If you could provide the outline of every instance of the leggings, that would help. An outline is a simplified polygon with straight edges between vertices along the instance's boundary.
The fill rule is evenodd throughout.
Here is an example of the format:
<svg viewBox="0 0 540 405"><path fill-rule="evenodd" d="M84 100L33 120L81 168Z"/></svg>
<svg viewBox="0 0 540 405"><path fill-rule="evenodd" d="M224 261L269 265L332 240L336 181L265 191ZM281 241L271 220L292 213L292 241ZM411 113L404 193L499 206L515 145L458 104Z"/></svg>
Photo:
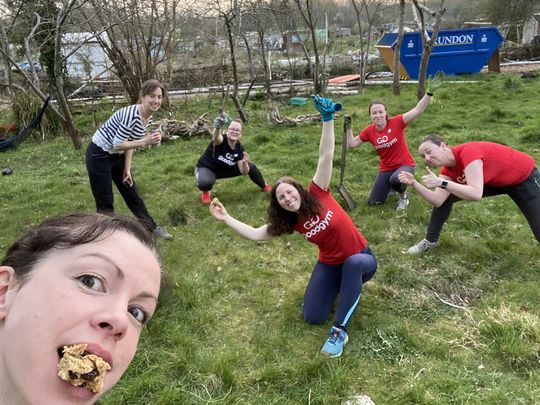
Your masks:
<svg viewBox="0 0 540 405"><path fill-rule="evenodd" d="M398 176L401 171L405 171L411 173L415 173L415 167L411 166L405 165L394 170L386 171L380 171L376 178L369 197L368 202L369 205L377 205L384 204L391 190L397 191L400 194L405 192L407 185L400 182Z"/></svg>
<svg viewBox="0 0 540 405"><path fill-rule="evenodd" d="M540 242L540 174L535 167L528 178L521 183L513 186L499 187L484 186L483 197L506 194L513 200L520 209L526 218L533 233L538 242ZM426 235L426 239L431 242L437 242L443 227L451 212L454 203L462 200L460 198L450 194L445 202L439 207L433 207L430 221Z"/></svg>
<svg viewBox="0 0 540 405"><path fill-rule="evenodd" d="M346 327L360 300L363 284L371 279L377 270L377 261L368 246L359 253L348 257L344 263L339 265L330 265L319 262L315 264L312 274L305 291L303 306L303 317L306 322L313 324L321 324L327 320L332 306L339 294L339 299L334 320L334 325L346 330Z"/></svg>
<svg viewBox="0 0 540 405"><path fill-rule="evenodd" d="M215 183L216 179L236 177L242 175L237 165L225 168L220 168L215 171L205 167L195 167L195 175L198 187L202 191L210 191ZM261 173L255 164L251 162L248 162L249 168L249 172L248 174L251 180L262 189L264 188L266 184Z"/></svg>
<svg viewBox="0 0 540 405"><path fill-rule="evenodd" d="M149 213L143 200L139 195L135 183L131 186L128 186L123 183L123 178L125 154L110 154L92 142L88 146L86 153L86 165L92 192L95 200L97 212L105 213L114 211L114 198L112 185L113 181L131 212L152 231L157 227L156 223Z"/></svg>

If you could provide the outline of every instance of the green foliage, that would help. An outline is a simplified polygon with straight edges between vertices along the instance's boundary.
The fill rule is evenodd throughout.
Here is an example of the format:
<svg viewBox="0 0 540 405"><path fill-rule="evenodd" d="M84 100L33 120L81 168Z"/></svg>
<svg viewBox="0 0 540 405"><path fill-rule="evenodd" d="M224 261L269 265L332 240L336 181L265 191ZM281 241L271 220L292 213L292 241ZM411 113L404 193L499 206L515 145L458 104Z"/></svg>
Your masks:
<svg viewBox="0 0 540 405"><path fill-rule="evenodd" d="M456 204L441 237L441 246L422 256L408 256L401 252L424 237L431 207L412 190L407 212L395 212L395 195L386 204L371 208L366 202L378 169L378 157L369 144L348 152L345 183L358 208L350 214L376 254L379 266L376 276L364 286L361 302L349 325L350 340L341 359L325 359L317 354L330 328L331 319L323 325L308 325L302 321L301 308L304 291L317 255L316 248L295 234L266 242L254 242L243 239L208 213L208 206L202 206L192 171L209 138L181 139L135 153L132 167L136 183L152 215L174 235L174 240L158 242L168 285L162 289L158 311L143 333L137 355L119 384L99 402L103 404L317 404L340 403L354 395L367 394L378 404L534 404L540 396L540 370L538 366L540 289L540 250L521 212L507 195ZM530 154L540 163L538 136L540 78L532 79L518 92L503 88L506 76L479 76L447 79L426 111L405 130L409 147L417 162L417 179L426 173L417 153L418 142L428 133L439 132L451 145L481 139L500 141ZM14 168L12 176L0 176L0 247L4 251L26 226L60 213L95 210L84 163L84 150L75 151L68 139L58 137L50 141L30 140L0 155L1 165ZM320 124L314 123L291 128L267 124L263 101L257 100L255 110L247 103L250 119L241 141L269 184L284 175L292 175L306 185L316 169ZM257 227L265 222L268 197L246 177L218 180L211 193L218 196L233 216ZM368 124L367 106L372 99L384 99L392 116L410 110L416 103L415 86L403 85L401 97L394 97L390 86L379 85L352 96L331 96L344 104L344 113L352 115L355 134ZM175 118L189 121L209 110L207 99L173 102L171 110ZM336 145L332 190L339 202L344 203L337 192L343 116L336 119ZM80 107L74 117L84 128L86 144L96 128L88 110ZM314 112L312 105L288 107L285 98L279 108L281 115L291 117ZM96 118L101 123L111 115L112 105L97 104ZM120 196L116 194L116 210L130 214Z"/></svg>
<svg viewBox="0 0 540 405"><path fill-rule="evenodd" d="M503 90L512 91L517 91L521 90L523 86L523 82L521 78L521 77L513 75L504 75L504 79L502 82L501 87Z"/></svg>
<svg viewBox="0 0 540 405"><path fill-rule="evenodd" d="M20 93L11 98L11 105L13 120L19 128L23 128L29 125L34 119L35 115L42 106L43 102L39 99L27 93ZM57 135L60 129L60 124L56 116L55 117L48 108L42 118L40 125L31 132L32 136L36 137L40 137L44 139L49 139Z"/></svg>

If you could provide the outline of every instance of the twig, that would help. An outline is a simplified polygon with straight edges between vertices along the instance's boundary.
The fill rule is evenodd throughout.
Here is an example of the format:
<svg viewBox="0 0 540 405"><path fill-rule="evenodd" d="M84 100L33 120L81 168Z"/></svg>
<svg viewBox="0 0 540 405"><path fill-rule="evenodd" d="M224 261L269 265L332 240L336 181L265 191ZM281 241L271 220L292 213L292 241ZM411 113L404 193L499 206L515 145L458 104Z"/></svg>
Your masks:
<svg viewBox="0 0 540 405"><path fill-rule="evenodd" d="M417 379L422 372L426 372L429 371L425 368L421 368L415 376L414 379Z"/></svg>
<svg viewBox="0 0 540 405"><path fill-rule="evenodd" d="M432 290L436 297L443 303L454 308L466 310L469 308L462 306L461 306L451 303L447 301L446 301L439 296L436 291Z"/></svg>

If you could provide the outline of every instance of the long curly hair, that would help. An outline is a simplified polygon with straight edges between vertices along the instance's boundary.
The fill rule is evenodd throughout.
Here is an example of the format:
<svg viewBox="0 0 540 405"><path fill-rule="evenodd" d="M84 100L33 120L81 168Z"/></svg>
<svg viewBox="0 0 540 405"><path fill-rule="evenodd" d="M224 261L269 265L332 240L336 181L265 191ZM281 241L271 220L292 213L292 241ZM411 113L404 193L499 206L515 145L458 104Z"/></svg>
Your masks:
<svg viewBox="0 0 540 405"><path fill-rule="evenodd" d="M293 233L294 229L293 225L298 222L299 217L310 217L319 214L322 208L320 203L299 183L291 177L281 177L273 186L271 192L271 200L268 209L268 226L267 230L270 235L279 236L288 233ZM297 189L301 199L300 207L298 212L291 212L282 208L277 199L276 193L276 189L281 183L286 183L291 185Z"/></svg>

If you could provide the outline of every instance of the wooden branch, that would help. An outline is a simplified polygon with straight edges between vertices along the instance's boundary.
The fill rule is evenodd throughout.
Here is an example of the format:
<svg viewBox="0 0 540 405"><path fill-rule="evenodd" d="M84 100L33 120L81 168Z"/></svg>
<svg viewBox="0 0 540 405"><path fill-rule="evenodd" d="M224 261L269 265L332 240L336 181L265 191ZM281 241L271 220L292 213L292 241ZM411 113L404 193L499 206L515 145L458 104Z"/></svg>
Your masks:
<svg viewBox="0 0 540 405"><path fill-rule="evenodd" d="M466 307L460 306L447 301L446 301L439 296L435 290L432 290L434 294L437 298L438 300L447 305L457 309L468 310L468 308Z"/></svg>

